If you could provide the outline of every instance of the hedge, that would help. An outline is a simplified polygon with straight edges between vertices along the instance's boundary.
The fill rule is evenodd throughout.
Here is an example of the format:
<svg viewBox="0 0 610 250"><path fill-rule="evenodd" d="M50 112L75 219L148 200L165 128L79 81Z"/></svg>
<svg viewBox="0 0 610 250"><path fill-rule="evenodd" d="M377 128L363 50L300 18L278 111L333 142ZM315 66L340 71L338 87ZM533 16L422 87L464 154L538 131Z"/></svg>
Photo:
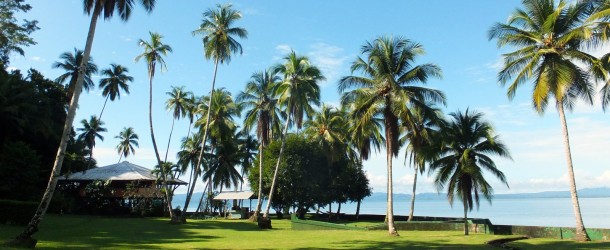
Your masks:
<svg viewBox="0 0 610 250"><path fill-rule="evenodd" d="M32 202L9 200L0 200L0 224L7 224L26 225L30 220L36 211L38 204L37 202Z"/></svg>

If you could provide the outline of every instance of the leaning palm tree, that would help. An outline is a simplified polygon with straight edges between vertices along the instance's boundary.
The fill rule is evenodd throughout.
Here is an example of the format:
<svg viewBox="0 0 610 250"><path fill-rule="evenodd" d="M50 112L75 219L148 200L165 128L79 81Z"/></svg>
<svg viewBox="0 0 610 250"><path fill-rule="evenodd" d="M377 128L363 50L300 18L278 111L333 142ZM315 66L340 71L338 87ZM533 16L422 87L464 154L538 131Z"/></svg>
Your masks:
<svg viewBox="0 0 610 250"><path fill-rule="evenodd" d="M102 95L106 97L104 104L99 116L101 120L101 118L108 100L114 101L116 98L120 98L120 94L121 90L128 94L129 94L129 87L128 83L133 81L133 77L125 74L129 72L127 68L121 65L115 64L114 63L110 65L110 68L102 70L101 74L106 77L100 80L99 86L102 90Z"/></svg>
<svg viewBox="0 0 610 250"><path fill-rule="evenodd" d="M100 120L95 116L91 116L88 122L86 119L81 120L82 128L78 128L77 131L82 131L78 136L78 140L84 141L90 152L90 159L93 159L92 154L93 156L93 149L95 146L95 142L96 138L103 141L104 137L99 133L108 131L107 129L102 127L104 124L104 122Z"/></svg>
<svg viewBox="0 0 610 250"><path fill-rule="evenodd" d="M67 81L67 99L71 100L76 84L77 78L78 80L79 68L83 59L83 51L78 49L74 48L74 53L66 52L62 53L59 58L63 60L63 62L57 62L53 63L52 68L60 68L66 72L55 79L55 81L62 84ZM97 65L93 62L93 58L90 56L86 64L84 64L84 74L83 87L87 92L91 89L94 88L94 84L91 78L92 75L98 72Z"/></svg>
<svg viewBox="0 0 610 250"><path fill-rule="evenodd" d="M242 17L240 12L233 9L230 3L225 5L217 5L218 10L209 9L203 13L203 19L201 24L198 29L192 32L193 35L203 35L204 55L206 59L213 59L215 64L213 78L211 86L210 96L213 96L215 86L218 64L221 63L229 62L233 53L243 53L242 46L235 40L234 36L241 38L247 38L247 31L240 27L234 27L233 24ZM193 184L190 190L188 191L181 219L184 222L186 222L185 216L194 188ZM202 148L205 144L208 136L208 131L209 127L206 126L202 140ZM199 164L201 163L203 155L203 150L199 157ZM209 108L206 120L210 120ZM207 106L211 108L211 99Z"/></svg>
<svg viewBox="0 0 610 250"><path fill-rule="evenodd" d="M410 209L408 221L412 221L414 213L417 181L418 174L423 174L426 169L426 163L433 160L434 156L433 147L434 149L433 140L434 134L437 133L438 128L442 118L442 114L440 109L434 107L430 104L428 109L415 108L408 111L411 114L407 117L411 117L405 123L406 134L401 139L401 144L407 144L407 150L405 156L405 161L408 161L413 166L414 172Z"/></svg>
<svg viewBox="0 0 610 250"><path fill-rule="evenodd" d="M353 89L342 96L343 105L352 104L356 119L370 119L376 116L382 117L385 131L385 141L387 164L387 214L388 230L390 235L399 235L394 227L393 206L392 161L399 153L399 137L400 121L411 107L416 106L424 107L426 102L439 103L445 103L445 95L440 91L414 85L418 83L425 83L431 77L441 77L441 69L433 64L414 65L415 58L425 53L422 45L403 38L385 37L379 37L371 43L367 42L362 48L362 52L367 58L358 57L351 67L352 71L361 71L365 76L348 76L341 79L338 87L340 92L344 92L349 89Z"/></svg>
<svg viewBox="0 0 610 250"><path fill-rule="evenodd" d="M297 129L300 129L303 123L304 114L310 117L314 112L313 108L310 104L319 105L320 101L320 90L317 82L326 80L317 66L312 65L307 57L303 56L299 56L293 51L283 59L286 61L273 67L273 72L283 74L283 80L277 88L276 91L280 105L284 107L287 114L286 120L281 140L280 150L276 164L265 211L262 218L263 219L259 226L265 228L271 228L271 222L268 216L270 210L279 167L285 144L285 139L291 121L291 117L294 119Z"/></svg>
<svg viewBox="0 0 610 250"><path fill-rule="evenodd" d="M172 135L175 121L186 116L187 116L189 101L189 97L192 96L192 92L186 91L184 85L179 87L172 87L171 92L166 92L170 98L166 102L166 109L172 112L173 119L172 120L172 124L169 137L165 156L164 161L167 161L167 157L169 150Z"/></svg>
<svg viewBox="0 0 610 250"><path fill-rule="evenodd" d="M128 21L134 4L134 0L83 0L85 13L91 14L91 20L87 37L83 58L80 65L80 70L77 79L74 85L74 93L71 98L58 150L48 183L47 187L39 205L32 219L22 233L17 236L11 243L15 245L36 246L36 241L31 236L38 231L38 227L47 209L54 192L58 178L61 172L61 168L73 122L76 114L76 110L86 74L86 64L89 60L96 26L99 18L110 19L116 11L123 21ZM143 6L149 14L154 7L155 0L141 0L139 1Z"/></svg>
<svg viewBox="0 0 610 250"><path fill-rule="evenodd" d="M149 124L154 152L159 166L161 166L162 162L158 152L156 141L154 135L152 115L152 99L153 87L152 83L155 75L157 64L162 71L166 69L164 58L162 57L173 51L169 45L163 43L161 40L163 36L157 33L149 32L150 37L150 41L146 41L140 38L138 45L144 48L144 52L135 58L136 62L143 58L146 60L148 70L149 86ZM170 217L174 219L171 205L170 194L166 179L167 173L161 173L162 184L165 190L165 195L167 200L167 204ZM164 171L164 168L160 168L161 171Z"/></svg>
<svg viewBox="0 0 610 250"><path fill-rule="evenodd" d="M279 127L281 110L279 108L278 101L275 95L275 89L278 84L280 77L269 70L257 72L252 75L250 80L246 85L245 91L238 94L236 101L242 104L245 109L247 109L243 124L244 124L244 131L251 131L256 125L256 134L259 141L259 173L262 173L263 159L263 148L267 146L271 139L271 132L274 127ZM257 202L256 209L251 219L257 220L262 206L262 175L259 175Z"/></svg>
<svg viewBox="0 0 610 250"><path fill-rule="evenodd" d="M134 146L139 147L139 143L138 142L139 138L138 136L134 131L132 127L128 127L130 128L123 128L123 130L119 133L120 134L114 138L119 139L119 144L116 146L117 152L120 156L119 161L118 159L119 164L123 156L126 158L131 154L135 155L135 151Z"/></svg>
<svg viewBox="0 0 610 250"><path fill-rule="evenodd" d="M468 236L467 212L473 210L475 203L479 207L480 192L490 203L493 195L493 187L484 179L483 170L487 171L509 187L504 174L496 166L490 155L511 158L507 148L495 134L491 125L483 119L483 113L465 111L465 113L451 113L452 120L442 125L439 133L441 145L437 147L439 158L430 164L430 169L436 172L435 183L439 191L446 187L449 204L453 204L455 194L463 202L464 214L464 233Z"/></svg>
<svg viewBox="0 0 610 250"><path fill-rule="evenodd" d="M590 13L589 1L577 1L570 4L560 0L557 4L551 0L523 0L524 9L517 9L509 19L507 23L497 23L489 30L489 39L497 39L498 47L511 46L517 50L504 54L504 66L498 74L498 80L502 86L509 84L507 94L509 99L513 99L519 87L530 80L533 84L532 102L536 111L540 114L544 112L549 103L553 103L558 112L561 125L573 207L576 223L576 240L590 240L582 220L578 198L571 154L565 110L571 111L576 100L583 100L588 103L592 103L595 80L603 78L604 70L596 57L585 52L594 33L593 26L587 18Z"/></svg>

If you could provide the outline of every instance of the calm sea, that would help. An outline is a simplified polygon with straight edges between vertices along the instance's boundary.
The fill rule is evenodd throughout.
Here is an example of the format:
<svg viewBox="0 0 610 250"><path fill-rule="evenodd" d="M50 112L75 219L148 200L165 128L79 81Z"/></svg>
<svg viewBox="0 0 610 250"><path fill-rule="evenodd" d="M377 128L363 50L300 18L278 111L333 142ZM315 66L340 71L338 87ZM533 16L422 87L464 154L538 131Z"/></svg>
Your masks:
<svg viewBox="0 0 610 250"><path fill-rule="evenodd" d="M567 198L520 198L510 199L504 198L502 199L494 199L491 205L486 201L481 200L479 209L473 209L468 216L474 218L489 218L493 224L502 225L554 226L573 227L575 223L571 200ZM585 226L589 228L610 228L610 198L579 198L580 204ZM457 217L463 217L462 203L455 201L453 209L445 199L432 200L416 200L414 214L421 216ZM378 200L364 200L361 206L361 214L386 214L386 202ZM394 214L399 215L409 215L410 200L403 200L394 201ZM342 204L341 213L356 213L356 203ZM184 202L183 196L178 196L173 202L174 207L183 206ZM252 208L256 207L256 200L252 200ZM250 202L244 201L244 207L250 206ZM333 204L332 209L336 212L337 204ZM195 211L192 203L188 210ZM197 202L200 197L195 197Z"/></svg>

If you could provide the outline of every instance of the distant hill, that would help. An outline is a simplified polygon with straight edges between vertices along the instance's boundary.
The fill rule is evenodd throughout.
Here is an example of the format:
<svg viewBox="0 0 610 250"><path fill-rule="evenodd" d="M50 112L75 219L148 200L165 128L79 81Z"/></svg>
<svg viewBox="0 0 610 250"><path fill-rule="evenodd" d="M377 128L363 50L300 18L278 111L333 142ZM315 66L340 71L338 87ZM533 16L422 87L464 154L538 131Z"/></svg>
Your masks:
<svg viewBox="0 0 610 250"><path fill-rule="evenodd" d="M528 198L570 198L570 191L544 191L546 192L528 193L506 194L495 194L493 199L514 199L521 198L519 199ZM610 187L602 187L598 188L587 188L578 190L578 196L581 198L593 198L610 197ZM446 193L421 193L417 195L417 200L442 200L446 199ZM385 201L387 194L385 193L377 192L366 198L367 201ZM410 199L411 194L397 193L394 196L394 200L401 200Z"/></svg>

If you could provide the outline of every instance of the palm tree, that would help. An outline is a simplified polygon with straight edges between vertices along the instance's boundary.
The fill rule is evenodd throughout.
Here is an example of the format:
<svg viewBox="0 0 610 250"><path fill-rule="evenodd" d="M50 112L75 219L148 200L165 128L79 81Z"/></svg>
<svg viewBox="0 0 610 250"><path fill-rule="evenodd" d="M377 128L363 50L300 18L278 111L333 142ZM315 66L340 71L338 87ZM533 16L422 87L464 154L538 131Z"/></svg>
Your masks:
<svg viewBox="0 0 610 250"><path fill-rule="evenodd" d="M275 95L275 89L278 84L280 77L269 70L258 72L253 74L246 86L245 92L240 92L236 99L245 109L250 109L246 113L244 120L244 131L251 131L256 124L256 134L259 141L259 173L262 173L263 159L263 148L266 147L272 138L271 135L273 127L280 127L280 116L281 112L279 108L278 101ZM255 212L252 219L256 220L261 210L262 202L262 175L259 175L259 180L257 200L257 204Z"/></svg>
<svg viewBox="0 0 610 250"><path fill-rule="evenodd" d="M166 92L170 97L166 102L166 109L172 111L173 118L172 121L172 125L170 131L167 148L165 156L164 161L167 161L167 157L170 145L172 135L174 126L175 120L187 116L189 101L189 97L192 96L192 93L188 91L185 91L184 86L176 87L172 87L171 92Z"/></svg>
<svg viewBox="0 0 610 250"><path fill-rule="evenodd" d="M360 71L366 76L348 76L341 79L338 87L340 92L344 92L348 89L355 88L342 96L343 105L351 104L358 119L369 119L376 116L383 116L387 164L387 210L388 230L391 235L399 235L394 227L393 208L392 171L392 159L398 155L399 149L399 123L411 106L424 106L426 101L445 103L445 97L441 91L415 86L416 83L424 83L431 77L441 77L441 69L433 64L414 65L415 57L424 53L423 46L406 39L389 37L381 37L371 42L365 43L361 50L366 57L365 59L358 57L351 67L352 71Z"/></svg>
<svg viewBox="0 0 610 250"><path fill-rule="evenodd" d="M426 163L433 159L434 155L434 148L432 139L437 132L442 116L441 110L434 107L430 104L428 109L415 108L408 111L413 114L408 115L411 119L406 121L404 126L407 131L405 135L401 139L401 144L407 144L407 150L405 156L406 161L408 159L414 170L413 186L411 198L410 213L407 221L411 221L413 217L416 192L416 188L418 173L424 174L426 167Z"/></svg>
<svg viewBox="0 0 610 250"><path fill-rule="evenodd" d="M238 150L242 153L242 157L240 165L241 165L241 176L247 176L249 173L255 158L259 144L254 137L254 136L243 131L238 134ZM240 184L240 192L243 187L243 180Z"/></svg>
<svg viewBox="0 0 610 250"><path fill-rule="evenodd" d="M67 81L67 96L68 100L71 100L75 87L79 72L79 68L83 59L83 51L78 49L74 48L74 54L67 52L62 53L59 58L63 60L63 62L54 62L51 68L60 68L66 72L55 79L55 81L62 84ZM95 86L91 78L92 74L98 73L98 69L94 62L92 57L89 58L86 64L84 64L84 78L83 87L87 92Z"/></svg>
<svg viewBox="0 0 610 250"><path fill-rule="evenodd" d="M517 48L512 52L504 54L504 66L498 74L498 80L502 86L509 84L507 94L510 99L514 98L518 87L531 80L533 84L532 102L535 109L538 113L542 114L549 103L553 101L558 112L564 141L564 147L570 184L570 189L576 223L576 240L590 240L583 223L579 204L570 148L567 123L565 116L565 109L571 110L577 98L591 104L594 93L594 81L603 79L604 71L598 59L584 51L594 34L593 30L594 26L587 19L590 13L589 1L577 1L569 4L561 0L558 4L551 0L523 0L524 9L517 9L505 24L497 23L489 30L489 39L496 39L499 47L509 46Z"/></svg>
<svg viewBox="0 0 610 250"><path fill-rule="evenodd" d="M181 142L181 150L177 153L178 163L181 167L184 173L190 166L191 172L187 188L188 191L191 185L195 185L195 182L193 181L195 174L201 174L201 165L196 165L198 164L197 160L201 150L201 146L200 141L201 137L200 133L196 133L192 136L188 136L183 138Z"/></svg>
<svg viewBox="0 0 610 250"><path fill-rule="evenodd" d="M451 113L452 120L441 126L440 137L441 144L438 148L439 158L430 164L430 169L436 172L435 183L439 191L447 186L447 197L452 206L455 194L463 202L464 214L464 233L468 236L467 212L472 210L475 204L479 208L479 191L490 203L493 195L493 189L483 176L483 170L486 170L496 177L508 187L505 176L496 166L490 155L511 158L508 150L495 133L491 125L483 119L483 113L465 111L465 113Z"/></svg>
<svg viewBox="0 0 610 250"><path fill-rule="evenodd" d="M348 137L347 128L347 122L345 118L345 114L339 110L330 106L323 104L321 109L312 119L305 122L305 133L307 137L318 143L321 148L327 153L330 160L332 162L337 159L332 159L337 155L346 154Z"/></svg>
<svg viewBox="0 0 610 250"><path fill-rule="evenodd" d="M243 152L239 151L234 135L223 139L215 148L214 156L211 161L209 169L204 175L204 179L210 179L214 188L220 188L220 192L222 192L223 187L229 188L232 186L237 186L239 182L243 181L243 179L239 172L235 167L241 163Z"/></svg>
<svg viewBox="0 0 610 250"><path fill-rule="evenodd" d="M95 116L93 115L88 122L86 119L81 120L82 128L78 128L77 131L81 131L77 139L85 142L90 151L90 159L93 159L92 154L93 156L93 149L95 146L95 142L96 138L103 141L104 137L99 133L103 132L107 132L107 129L102 127L104 124L104 122L100 120Z"/></svg>
<svg viewBox="0 0 610 250"><path fill-rule="evenodd" d="M118 145L116 147L118 153L119 153L120 157L118 161L120 163L121 160L123 156L126 158L131 154L135 155L135 151L134 146L139 147L139 143L138 142L139 138L138 136L134 131L132 127L126 128L124 127L123 129L116 138L120 140Z"/></svg>
<svg viewBox="0 0 610 250"><path fill-rule="evenodd" d="M230 3L225 5L217 5L218 10L209 9L203 13L203 19L201 24L198 29L192 32L193 35L203 35L204 55L207 60L213 59L215 64L213 78L211 86L210 96L213 96L215 85L218 63L230 62L232 53L242 53L242 46L237 42L233 36L241 38L247 38L247 31L239 27L232 27L233 23L242 17L240 12L233 9ZM190 190L188 191L181 219L184 222L186 222L185 216L194 188L193 184ZM202 148L205 144L208 136L208 129L207 124L204 130L204 135L202 139ZM202 162L203 150L198 159L198 165ZM210 120L209 108L206 120ZM207 106L211 108L211 98Z"/></svg>
<svg viewBox="0 0 610 250"><path fill-rule="evenodd" d="M120 94L121 90L122 90L129 95L129 87L128 82L133 82L133 78L125 73L129 72L127 68L117 64L110 64L110 68L102 70L101 74L106 77L100 80L99 86L102 90L102 95L106 97L104 104L99 116L101 120L101 118L107 102L109 98L113 102L116 98L120 98Z"/></svg>
<svg viewBox="0 0 610 250"><path fill-rule="evenodd" d="M85 13L91 14L91 20L87 37L85 48L81 62L80 69L77 79L74 85L74 93L71 98L57 154L45 192L41 200L40 204L31 220L23 232L14 239L10 244L34 247L37 243L31 236L38 231L38 227L47 209L54 192L59 175L60 177L62 163L75 115L78 102L86 74L86 66L85 62L89 62L90 55L97 22L101 15L106 20L111 18L116 11L123 21L128 21L134 4L134 0L83 0ZM140 2L149 14L154 9L155 0L140 0Z"/></svg>
<svg viewBox="0 0 610 250"><path fill-rule="evenodd" d="M284 64L280 64L273 67L272 72L283 74L283 82L280 83L276 90L279 97L279 104L285 108L287 115L283 133L282 134L280 150L277 161L265 211L262 223L259 223L259 227L268 228L272 227L268 216L272 201L276 181L280 163L285 144L285 139L291 121L291 117L293 117L298 130L302 125L304 115L311 116L314 111L310 104L319 105L320 99L320 90L318 84L319 81L325 80L325 78L317 67L311 64L308 58L304 56L299 56L293 51L284 58Z"/></svg>
<svg viewBox="0 0 610 250"><path fill-rule="evenodd" d="M146 41L142 39L139 40L139 46L144 47L144 52L135 58L136 62L143 58L146 60L148 70L149 86L149 122L151 137L156 158L160 167L162 163L158 150L154 134L152 118L152 89L153 85L152 84L157 66L157 64L162 71L166 69L164 58L162 57L173 51L169 45L164 44L161 40L163 36L157 33L149 32L150 36L150 41ZM167 203L169 214L173 221L174 218L171 205L170 195L166 179L166 173L161 173L162 181L168 203ZM163 167L160 171L164 171Z"/></svg>

